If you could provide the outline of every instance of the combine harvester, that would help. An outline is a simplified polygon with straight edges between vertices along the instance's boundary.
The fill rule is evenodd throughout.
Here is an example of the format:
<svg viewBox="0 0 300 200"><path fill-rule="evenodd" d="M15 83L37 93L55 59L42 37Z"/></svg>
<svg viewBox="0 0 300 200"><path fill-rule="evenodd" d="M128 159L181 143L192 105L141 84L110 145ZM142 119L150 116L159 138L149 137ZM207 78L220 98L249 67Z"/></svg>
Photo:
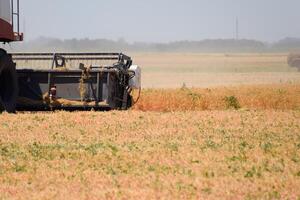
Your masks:
<svg viewBox="0 0 300 200"><path fill-rule="evenodd" d="M132 91L136 89L140 91L141 87L141 69L137 66L132 64L131 58L121 53L19 53L9 54L4 50L0 48L0 111L6 110L7 112L24 111L40 111L61 109L68 110L103 110L120 109L124 110L130 108L133 104ZM23 40L23 35L20 31L19 26L19 1L9 0L0 0L0 42L6 43ZM16 4L16 9L13 8Z"/></svg>
<svg viewBox="0 0 300 200"><path fill-rule="evenodd" d="M292 67L297 68L297 69L300 73L300 54L292 53L288 55L287 61L289 66Z"/></svg>

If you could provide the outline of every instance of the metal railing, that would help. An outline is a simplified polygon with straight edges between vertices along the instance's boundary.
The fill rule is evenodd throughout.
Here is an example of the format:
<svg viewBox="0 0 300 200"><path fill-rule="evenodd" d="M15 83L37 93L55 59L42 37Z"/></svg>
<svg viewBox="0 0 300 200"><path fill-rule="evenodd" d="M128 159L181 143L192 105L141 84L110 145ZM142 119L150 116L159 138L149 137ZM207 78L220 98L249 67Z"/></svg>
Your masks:
<svg viewBox="0 0 300 200"><path fill-rule="evenodd" d="M26 65L27 68L36 68L39 64L38 68L45 68L49 69L49 68L53 69L58 67L62 67L77 68L81 62L86 66L100 66L98 67L112 66L116 63L120 63L123 64L125 71L131 66L132 62L131 58L121 53L13 53L12 56L13 60L20 66L27 64Z"/></svg>

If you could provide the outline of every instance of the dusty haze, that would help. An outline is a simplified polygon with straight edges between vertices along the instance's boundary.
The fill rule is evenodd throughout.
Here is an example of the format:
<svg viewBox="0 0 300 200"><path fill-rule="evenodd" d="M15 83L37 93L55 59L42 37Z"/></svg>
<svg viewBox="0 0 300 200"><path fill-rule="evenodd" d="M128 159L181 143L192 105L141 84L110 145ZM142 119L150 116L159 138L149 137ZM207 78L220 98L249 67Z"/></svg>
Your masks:
<svg viewBox="0 0 300 200"><path fill-rule="evenodd" d="M21 1L21 24L26 36L26 40L34 39L40 36L53 37L62 39L71 38L99 38L114 39L123 38L131 42L135 41L154 42L165 42L181 40L200 40L210 38L236 38L236 17L239 21L239 38L253 39L265 41L273 41L288 37L300 37L300 26L297 26L300 15L299 9L300 5L300 1L296 0L238 0L213 0L209 1L203 0L191 0L187 1L175 0L154 0L150 1L130 0L124 1L112 0L108 1L98 0L83 1L79 0L68 0L64 1L56 0L45 0L41 1L31 0Z"/></svg>

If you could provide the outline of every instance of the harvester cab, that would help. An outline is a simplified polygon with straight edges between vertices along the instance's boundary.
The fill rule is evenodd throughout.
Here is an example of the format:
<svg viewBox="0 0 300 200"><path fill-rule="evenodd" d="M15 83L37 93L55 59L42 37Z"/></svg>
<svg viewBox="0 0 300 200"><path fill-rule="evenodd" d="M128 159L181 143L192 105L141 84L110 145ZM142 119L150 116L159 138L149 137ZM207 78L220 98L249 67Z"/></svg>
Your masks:
<svg viewBox="0 0 300 200"><path fill-rule="evenodd" d="M20 32L19 17L20 17L19 12L19 0L0 0L0 28L1 26L0 33L0 42L7 42L22 41L23 39L23 33Z"/></svg>

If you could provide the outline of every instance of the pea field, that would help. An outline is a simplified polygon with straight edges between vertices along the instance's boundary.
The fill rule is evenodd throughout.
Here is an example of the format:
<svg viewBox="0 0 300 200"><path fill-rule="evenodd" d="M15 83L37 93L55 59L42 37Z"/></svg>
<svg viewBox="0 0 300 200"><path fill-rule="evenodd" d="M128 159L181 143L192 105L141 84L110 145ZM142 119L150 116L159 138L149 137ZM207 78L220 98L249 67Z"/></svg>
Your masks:
<svg viewBox="0 0 300 200"><path fill-rule="evenodd" d="M90 112L68 112L64 111L46 112L20 112L16 114L0 113L0 200L13 199L233 199L300 199L300 73L286 65L286 54L237 54L233 55L213 54L161 54L155 53L143 54L139 53L132 56L143 69L143 88L138 102L128 111ZM134 99L139 95L135 91Z"/></svg>

